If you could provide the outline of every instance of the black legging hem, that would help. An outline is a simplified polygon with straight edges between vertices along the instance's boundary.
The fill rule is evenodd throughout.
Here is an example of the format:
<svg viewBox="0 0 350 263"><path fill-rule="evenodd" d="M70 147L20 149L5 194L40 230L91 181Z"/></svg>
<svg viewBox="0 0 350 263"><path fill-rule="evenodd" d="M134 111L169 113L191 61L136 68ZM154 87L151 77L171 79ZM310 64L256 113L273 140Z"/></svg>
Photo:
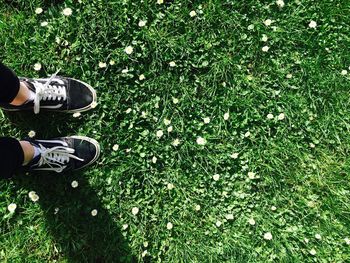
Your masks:
<svg viewBox="0 0 350 263"><path fill-rule="evenodd" d="M20 88L20 83L19 79L13 71L0 62L0 103L10 103L14 100L18 93Z"/></svg>
<svg viewBox="0 0 350 263"><path fill-rule="evenodd" d="M24 160L24 154L23 150L19 141L13 138L4 137L0 137L0 178L2 178L6 179L12 177L17 170L21 167L22 167Z"/></svg>

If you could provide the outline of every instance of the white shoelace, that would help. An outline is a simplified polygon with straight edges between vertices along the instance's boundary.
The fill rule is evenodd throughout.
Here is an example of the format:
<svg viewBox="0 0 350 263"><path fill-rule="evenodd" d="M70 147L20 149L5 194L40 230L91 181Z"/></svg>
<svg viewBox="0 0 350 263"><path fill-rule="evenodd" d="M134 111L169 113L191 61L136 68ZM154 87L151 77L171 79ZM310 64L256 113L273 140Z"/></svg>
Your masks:
<svg viewBox="0 0 350 263"><path fill-rule="evenodd" d="M54 171L59 173L61 172L66 168L70 158L80 161L84 161L85 160L77 157L78 156L73 155L75 151L75 150L71 148L62 146L58 146L50 148L46 148L41 144L39 142L39 151L41 155L40 159L37 164L38 168L34 169L39 170ZM44 165L47 165L51 168L39 168Z"/></svg>
<svg viewBox="0 0 350 263"><path fill-rule="evenodd" d="M35 80L33 84L35 88L34 109L34 114L38 114L40 110L40 101L49 101L51 100L66 101L67 97L66 89L64 85L56 84L58 85L52 85L50 84L52 81L56 76L59 71L59 70L55 73L43 84Z"/></svg>

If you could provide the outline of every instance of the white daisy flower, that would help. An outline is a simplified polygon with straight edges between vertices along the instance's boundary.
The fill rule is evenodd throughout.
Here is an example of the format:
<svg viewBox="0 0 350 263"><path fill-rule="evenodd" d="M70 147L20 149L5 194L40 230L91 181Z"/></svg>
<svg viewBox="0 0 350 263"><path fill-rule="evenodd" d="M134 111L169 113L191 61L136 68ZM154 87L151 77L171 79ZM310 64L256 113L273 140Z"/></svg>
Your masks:
<svg viewBox="0 0 350 263"><path fill-rule="evenodd" d="M114 60L110 60L109 63L111 65L115 65L115 61Z"/></svg>
<svg viewBox="0 0 350 263"><path fill-rule="evenodd" d="M217 220L215 224L218 228L219 227L222 225L222 222L218 220L218 222Z"/></svg>
<svg viewBox="0 0 350 263"><path fill-rule="evenodd" d="M270 113L270 114L267 115L268 120L269 119L273 119L274 117L274 115Z"/></svg>
<svg viewBox="0 0 350 263"><path fill-rule="evenodd" d="M318 240L321 240L322 238L320 234L315 234L315 238Z"/></svg>
<svg viewBox="0 0 350 263"><path fill-rule="evenodd" d="M123 224L122 227L123 230L126 230L128 228L128 224Z"/></svg>
<svg viewBox="0 0 350 263"><path fill-rule="evenodd" d="M39 7L35 9L35 13L37 14L41 14L43 11L43 9Z"/></svg>
<svg viewBox="0 0 350 263"><path fill-rule="evenodd" d="M7 208L10 213L14 213L17 207L18 206L14 203L10 203L12 204L9 204Z"/></svg>
<svg viewBox="0 0 350 263"><path fill-rule="evenodd" d="M149 246L147 245L149 245L147 241L143 242L143 245L145 248Z"/></svg>
<svg viewBox="0 0 350 263"><path fill-rule="evenodd" d="M255 225L256 223L254 219L252 218L251 217L248 221L249 224L251 225Z"/></svg>
<svg viewBox="0 0 350 263"><path fill-rule="evenodd" d="M232 214L227 214L226 217L227 220L233 220L234 219L234 215Z"/></svg>
<svg viewBox="0 0 350 263"><path fill-rule="evenodd" d="M285 114L284 113L281 113L280 115L279 113L278 120L283 120L285 118Z"/></svg>
<svg viewBox="0 0 350 263"><path fill-rule="evenodd" d="M127 115L128 114L133 110L130 108L128 108L126 111Z"/></svg>
<svg viewBox="0 0 350 263"><path fill-rule="evenodd" d="M99 62L99 68L106 68L107 64L104 62Z"/></svg>
<svg viewBox="0 0 350 263"><path fill-rule="evenodd" d="M141 81L145 79L145 75L143 74L142 73L139 77L140 82Z"/></svg>
<svg viewBox="0 0 350 263"><path fill-rule="evenodd" d="M170 222L168 222L166 227L167 227L168 230L171 230L173 228L173 224Z"/></svg>
<svg viewBox="0 0 350 263"><path fill-rule="evenodd" d="M252 180L256 178L255 175L257 175L253 172L248 172L248 178Z"/></svg>
<svg viewBox="0 0 350 263"><path fill-rule="evenodd" d="M170 125L171 123L171 121L165 118L163 121L166 126Z"/></svg>
<svg viewBox="0 0 350 263"><path fill-rule="evenodd" d="M40 25L43 27L47 26L48 24L48 22L47 21L43 21L43 23L42 21Z"/></svg>
<svg viewBox="0 0 350 263"><path fill-rule="evenodd" d="M311 22L310 20L309 27L310 28L316 28L317 27L317 23L316 22L312 20Z"/></svg>
<svg viewBox="0 0 350 263"><path fill-rule="evenodd" d="M341 73L341 75L345 76L346 74L347 76L348 71L346 70L342 70Z"/></svg>
<svg viewBox="0 0 350 263"><path fill-rule="evenodd" d="M271 206L271 210L274 211L278 210L277 209L277 207L275 206Z"/></svg>
<svg viewBox="0 0 350 263"><path fill-rule="evenodd" d="M40 71L42 67L43 66L39 63L35 63L34 66L34 70L36 71Z"/></svg>
<svg viewBox="0 0 350 263"><path fill-rule="evenodd" d="M246 138L250 136L252 134L248 131L244 134L244 138L245 136Z"/></svg>
<svg viewBox="0 0 350 263"><path fill-rule="evenodd" d="M214 174L213 176L213 180L216 181L218 181L220 179L220 175L218 174Z"/></svg>
<svg viewBox="0 0 350 263"><path fill-rule="evenodd" d="M261 40L264 42L267 42L268 40L267 34L266 36L265 34L263 35Z"/></svg>
<svg viewBox="0 0 350 263"><path fill-rule="evenodd" d="M271 232L268 232L264 234L264 239L267 240L272 240L273 236L272 236Z"/></svg>
<svg viewBox="0 0 350 263"><path fill-rule="evenodd" d="M129 47L126 47L124 51L125 51L125 53L129 55L133 53L133 47L131 46L127 46Z"/></svg>
<svg viewBox="0 0 350 263"><path fill-rule="evenodd" d="M180 140L178 138L176 139L172 142L172 145L176 147L177 146L180 144Z"/></svg>
<svg viewBox="0 0 350 263"><path fill-rule="evenodd" d="M73 188L77 188L78 186L78 182L75 180L71 182L72 189Z"/></svg>
<svg viewBox="0 0 350 263"><path fill-rule="evenodd" d="M294 76L293 75L289 73L289 74L286 75L287 80L288 79L290 79Z"/></svg>
<svg viewBox="0 0 350 263"><path fill-rule="evenodd" d="M309 253L314 256L315 254L316 256L316 252L317 253L315 249L314 248L310 250Z"/></svg>
<svg viewBox="0 0 350 263"><path fill-rule="evenodd" d="M270 46L264 46L262 49L263 52L268 52L270 48L268 47Z"/></svg>
<svg viewBox="0 0 350 263"><path fill-rule="evenodd" d="M29 198L32 199L32 196L37 194L36 193L35 191L30 191L28 194Z"/></svg>
<svg viewBox="0 0 350 263"><path fill-rule="evenodd" d="M161 138L163 135L164 134L162 130L158 130L156 133L156 136L159 138Z"/></svg>
<svg viewBox="0 0 350 263"><path fill-rule="evenodd" d="M196 11L191 11L190 14L191 17L195 17L197 15Z"/></svg>
<svg viewBox="0 0 350 263"><path fill-rule="evenodd" d="M81 116L81 113L79 112L75 112L73 115L74 118L77 118Z"/></svg>
<svg viewBox="0 0 350 263"><path fill-rule="evenodd" d="M196 211L200 211L201 207L200 205L196 205L195 208Z"/></svg>
<svg viewBox="0 0 350 263"><path fill-rule="evenodd" d="M98 212L97 209L93 209L91 212L91 214L94 218L96 216Z"/></svg>
<svg viewBox="0 0 350 263"><path fill-rule="evenodd" d="M34 202L37 202L39 199L39 197L35 191L30 191L28 194L29 198Z"/></svg>
<svg viewBox="0 0 350 263"><path fill-rule="evenodd" d="M173 61L172 60L169 64L170 67L175 67L176 65L177 64Z"/></svg>
<svg viewBox="0 0 350 263"><path fill-rule="evenodd" d="M143 20L140 20L138 24L139 27L144 27L146 25L147 21Z"/></svg>
<svg viewBox="0 0 350 263"><path fill-rule="evenodd" d="M157 161L157 157L153 156L152 160L152 164L153 162L155 164Z"/></svg>
<svg viewBox="0 0 350 263"><path fill-rule="evenodd" d="M164 2L164 0L157 0L157 4L163 4Z"/></svg>
<svg viewBox="0 0 350 263"><path fill-rule="evenodd" d="M197 137L196 141L197 143L197 144L201 145L205 145L206 143L206 139L205 139L201 137Z"/></svg>
<svg viewBox="0 0 350 263"><path fill-rule="evenodd" d="M239 155L239 153L233 153L229 156L233 159L237 159Z"/></svg>
<svg viewBox="0 0 350 263"><path fill-rule="evenodd" d="M123 74L127 74L129 72L128 68L124 69L120 72Z"/></svg>
<svg viewBox="0 0 350 263"><path fill-rule="evenodd" d="M132 209L132 213L133 215L137 215L139 212L139 208L137 207L133 207Z"/></svg>
<svg viewBox="0 0 350 263"><path fill-rule="evenodd" d="M350 240L347 236L346 238L344 238L345 243L348 245L350 245Z"/></svg>
<svg viewBox="0 0 350 263"><path fill-rule="evenodd" d="M149 253L147 252L149 251L145 250L143 251L141 256L144 257Z"/></svg>
<svg viewBox="0 0 350 263"><path fill-rule="evenodd" d="M270 19L268 19L264 21L265 26L270 26L271 25L273 21Z"/></svg>
<svg viewBox="0 0 350 263"><path fill-rule="evenodd" d="M113 145L112 149L114 150L112 151L117 151L119 149L119 145L118 144L114 144L116 145Z"/></svg>
<svg viewBox="0 0 350 263"><path fill-rule="evenodd" d="M283 8L285 5L284 1L282 0L277 0L276 3L278 7Z"/></svg>
<svg viewBox="0 0 350 263"><path fill-rule="evenodd" d="M253 30L254 29L254 25L252 24L248 26L248 30Z"/></svg>
<svg viewBox="0 0 350 263"><path fill-rule="evenodd" d="M204 118L203 119L204 123L206 124L210 123L210 118L208 117Z"/></svg>
<svg viewBox="0 0 350 263"><path fill-rule="evenodd" d="M36 133L36 132L32 130L28 132L28 136L31 138L35 137Z"/></svg>
<svg viewBox="0 0 350 263"><path fill-rule="evenodd" d="M172 183L168 183L167 185L167 189L170 190L174 189L175 188L173 184Z"/></svg>
<svg viewBox="0 0 350 263"><path fill-rule="evenodd" d="M179 103L179 99L175 98L173 98L173 102L174 104L178 104Z"/></svg>
<svg viewBox="0 0 350 263"><path fill-rule="evenodd" d="M68 16L72 15L72 9L70 8L65 8L62 13L64 14L62 15Z"/></svg>
<svg viewBox="0 0 350 263"><path fill-rule="evenodd" d="M226 112L224 115L224 120L228 120L229 118L229 112Z"/></svg>
<svg viewBox="0 0 350 263"><path fill-rule="evenodd" d="M167 129L167 130L169 133L173 131L173 126L169 126Z"/></svg>

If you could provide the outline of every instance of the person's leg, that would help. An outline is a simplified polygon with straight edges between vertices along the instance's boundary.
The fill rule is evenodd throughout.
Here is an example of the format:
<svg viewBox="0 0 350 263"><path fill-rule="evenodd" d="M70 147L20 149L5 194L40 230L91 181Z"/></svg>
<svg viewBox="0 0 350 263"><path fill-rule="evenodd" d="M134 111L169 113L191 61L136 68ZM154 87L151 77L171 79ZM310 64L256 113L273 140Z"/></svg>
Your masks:
<svg viewBox="0 0 350 263"><path fill-rule="evenodd" d="M0 178L9 178L13 176L14 172L20 168L23 165L25 157L23 149L20 142L14 138L0 137ZM27 152L27 160L29 155Z"/></svg>
<svg viewBox="0 0 350 263"><path fill-rule="evenodd" d="M16 97L20 89L20 82L16 74L3 64L0 61L0 102L3 103L11 103Z"/></svg>
<svg viewBox="0 0 350 263"><path fill-rule="evenodd" d="M18 106L22 105L29 100L31 96L31 92L25 83L19 80L19 79L13 71L6 66L0 62L0 103L9 104L14 106Z"/></svg>

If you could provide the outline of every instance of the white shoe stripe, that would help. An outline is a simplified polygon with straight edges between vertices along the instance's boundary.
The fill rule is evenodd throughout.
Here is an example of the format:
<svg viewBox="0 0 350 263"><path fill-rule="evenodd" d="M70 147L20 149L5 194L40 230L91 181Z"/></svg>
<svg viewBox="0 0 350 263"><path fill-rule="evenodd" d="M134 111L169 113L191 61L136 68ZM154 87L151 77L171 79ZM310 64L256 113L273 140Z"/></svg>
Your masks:
<svg viewBox="0 0 350 263"><path fill-rule="evenodd" d="M57 105L45 106L41 106L40 104L40 108L53 109L57 109L63 106L63 104L59 104Z"/></svg>
<svg viewBox="0 0 350 263"><path fill-rule="evenodd" d="M40 144L40 142L45 143L55 143L60 144L67 147L68 145L66 142L57 140L35 140L35 142L39 142Z"/></svg>

